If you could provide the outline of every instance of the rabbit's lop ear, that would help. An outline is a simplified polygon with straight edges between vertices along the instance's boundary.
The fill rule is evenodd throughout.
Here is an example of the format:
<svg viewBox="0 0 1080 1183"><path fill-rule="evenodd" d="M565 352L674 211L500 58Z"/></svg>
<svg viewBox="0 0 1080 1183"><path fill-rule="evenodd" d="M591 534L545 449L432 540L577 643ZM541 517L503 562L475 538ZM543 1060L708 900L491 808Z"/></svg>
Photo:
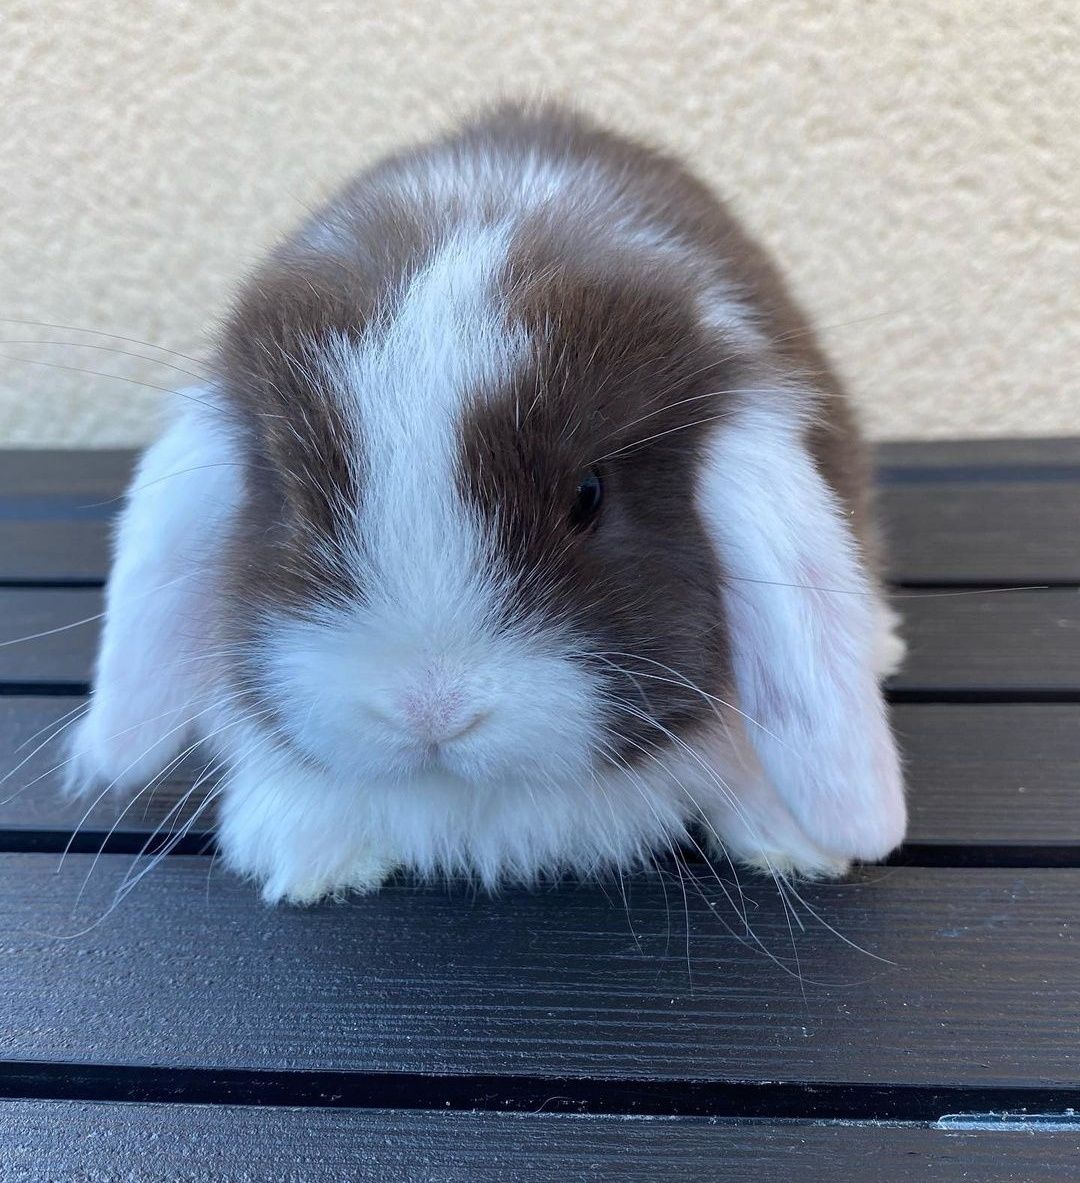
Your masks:
<svg viewBox="0 0 1080 1183"><path fill-rule="evenodd" d="M213 392L199 388L186 393L192 395L166 433L143 456L132 480L115 539L115 555L107 586L105 616L90 710L72 738L69 782L75 790L91 783L138 784L160 770L191 738L207 703L200 701L201 665L212 646L209 606L214 595L213 573L238 501L240 470L221 415L213 405Z"/></svg>
<svg viewBox="0 0 1080 1183"><path fill-rule="evenodd" d="M806 834L825 850L846 858L880 859L901 841L907 825L901 771L877 675L883 630L888 619L839 501L822 477L804 442L802 426L772 406L744 407L709 439L699 492L699 506L716 549L724 580L723 596L738 706L765 772Z"/></svg>

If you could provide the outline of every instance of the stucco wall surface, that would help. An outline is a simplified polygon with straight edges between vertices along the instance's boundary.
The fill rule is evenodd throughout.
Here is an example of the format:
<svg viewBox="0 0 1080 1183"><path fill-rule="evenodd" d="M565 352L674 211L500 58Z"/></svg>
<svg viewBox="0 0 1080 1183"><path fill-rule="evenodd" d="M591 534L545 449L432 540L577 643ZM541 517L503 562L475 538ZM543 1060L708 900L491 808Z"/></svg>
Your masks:
<svg viewBox="0 0 1080 1183"><path fill-rule="evenodd" d="M1075 0L758 0L724 3L548 0L544 3L235 0L207 3L118 0L6 0L0 15L0 317L0 443L126 444L151 434L164 388L185 377L166 366L71 343L104 345L103 339L13 322L17 319L93 328L200 356L236 280L274 237L356 167L388 148L440 128L477 103L502 94L567 95L614 124L681 150L732 202L743 218L774 249L819 322L873 434L881 437L1080 433L1080 9Z"/></svg>

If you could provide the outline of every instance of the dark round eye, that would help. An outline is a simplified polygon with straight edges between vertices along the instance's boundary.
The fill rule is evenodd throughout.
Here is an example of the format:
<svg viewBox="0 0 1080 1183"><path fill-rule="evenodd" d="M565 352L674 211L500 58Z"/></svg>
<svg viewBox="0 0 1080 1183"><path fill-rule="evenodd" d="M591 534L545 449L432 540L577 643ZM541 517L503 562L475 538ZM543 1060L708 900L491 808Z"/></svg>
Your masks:
<svg viewBox="0 0 1080 1183"><path fill-rule="evenodd" d="M577 529L582 529L591 523L600 509L603 499L603 484L597 470L590 470L580 476L576 489L575 499L570 514L571 525Z"/></svg>

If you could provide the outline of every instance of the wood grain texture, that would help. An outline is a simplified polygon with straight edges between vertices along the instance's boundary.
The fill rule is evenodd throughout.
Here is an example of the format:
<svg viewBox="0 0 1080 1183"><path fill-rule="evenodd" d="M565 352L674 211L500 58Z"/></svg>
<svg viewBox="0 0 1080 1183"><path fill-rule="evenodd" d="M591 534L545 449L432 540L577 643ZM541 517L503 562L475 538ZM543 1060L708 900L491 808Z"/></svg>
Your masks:
<svg viewBox="0 0 1080 1183"><path fill-rule="evenodd" d="M126 449L85 449L77 450L55 449L0 449L0 501L48 496L62 496L80 504L102 501L120 494L130 477L136 453Z"/></svg>
<svg viewBox="0 0 1080 1183"><path fill-rule="evenodd" d="M894 601L904 619L903 632L909 643L909 659L891 685L899 691L1032 691L1080 692L1080 589L946 595L912 594ZM0 682L84 682L89 679L99 626L96 621L63 628L102 611L102 592L92 589L38 589L0 588L0 642L14 642L0 645ZM40 633L46 634L32 640L16 641Z"/></svg>
<svg viewBox="0 0 1080 1183"><path fill-rule="evenodd" d="M1080 582L1080 481L1044 483L1009 483L989 478L981 482L964 484L915 484L884 486L878 500L890 577L897 582L946 583L952 581L996 585Z"/></svg>
<svg viewBox="0 0 1080 1183"><path fill-rule="evenodd" d="M58 681L89 681L97 646L104 598L100 590L60 588L0 588L0 683L25 681L48 683Z"/></svg>
<svg viewBox="0 0 1080 1183"><path fill-rule="evenodd" d="M847 1179L862 1183L957 1183L961 1180L1060 1183L1070 1177L1080 1144L1078 1133L955 1133L915 1127L776 1125L738 1125L702 1119L580 1117L563 1115L406 1112L383 1110L326 1110L23 1101L0 1101L0 1172L7 1183L39 1183L46 1179L77 1183L156 1183L167 1178L193 1183L330 1183L398 1180L413 1183L572 1183L589 1180L646 1183L675 1178L690 1183L760 1183L815 1183Z"/></svg>
<svg viewBox="0 0 1080 1183"><path fill-rule="evenodd" d="M108 566L111 522L102 520L62 521L0 521L0 581L29 582L103 582Z"/></svg>
<svg viewBox="0 0 1080 1183"><path fill-rule="evenodd" d="M97 798L72 798L64 794L64 776L71 753L69 740L87 702L85 698L0 696L0 829L10 832L50 830L69 833L76 829L101 833L114 829L119 833L148 835L164 818L182 824L201 804L205 794L199 789L179 812L170 812L205 770L209 758L189 760L156 782L151 782L139 800L127 794L109 793Z"/></svg>
<svg viewBox="0 0 1080 1183"><path fill-rule="evenodd" d="M1044 469L1074 468L1076 479L1080 479L1080 436L1056 438L1003 438L921 441L892 441L880 443L876 450L876 461L883 480L890 480L890 469L951 469L993 466L1001 468L1013 468L1021 466L1037 466Z"/></svg>
<svg viewBox="0 0 1080 1183"><path fill-rule="evenodd" d="M1010 704L930 704L893 706L892 719L904 758L910 815L909 842L1077 844L1080 840L1080 705Z"/></svg>
<svg viewBox="0 0 1080 1183"><path fill-rule="evenodd" d="M911 821L909 839L914 842L1080 844L1080 704L986 704L972 705L922 704L893 706L892 716L904 755ZM65 732L60 730L85 699L0 697L0 779L0 829L56 830L66 833L81 821L86 829L145 835L170 811L205 765L196 759L169 775L143 799L127 809L127 799L108 796L87 812L87 802L65 799L60 793ZM202 798L199 794L188 803L193 810Z"/></svg>
<svg viewBox="0 0 1080 1183"><path fill-rule="evenodd" d="M905 665L889 684L896 691L967 691L1018 692L1040 690L1071 692L1080 691L1080 588L1037 591L910 596L893 600L903 619L902 633L910 645Z"/></svg>
<svg viewBox="0 0 1080 1183"><path fill-rule="evenodd" d="M795 939L803 982L749 946L733 907L716 881L688 888L685 904L677 881L633 880L625 909L617 885L506 892L497 898L403 884L338 905L267 909L251 887L213 869L208 859L166 858L122 904L107 911L131 861L121 856L69 856L59 875L55 856L0 855L0 1014L0 1053L5 1059L120 1064L644 1079L809 1081L924 1085L1073 1086L1080 1076L1080 945L1075 917L1080 871L875 869L842 884L807 886L802 893L822 921L799 909L807 929L792 936L772 881L744 879L745 906L763 946L791 967Z"/></svg>

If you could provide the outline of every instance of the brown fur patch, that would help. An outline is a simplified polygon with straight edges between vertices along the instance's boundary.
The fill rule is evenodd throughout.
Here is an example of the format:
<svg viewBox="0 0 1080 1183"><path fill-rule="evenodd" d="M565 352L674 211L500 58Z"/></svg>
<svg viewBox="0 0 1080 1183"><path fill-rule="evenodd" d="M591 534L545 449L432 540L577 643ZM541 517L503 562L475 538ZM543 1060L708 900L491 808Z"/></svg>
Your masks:
<svg viewBox="0 0 1080 1183"><path fill-rule="evenodd" d="M637 765L663 740L663 730L684 731L714 714L709 696L721 693L726 673L719 570L694 504L698 443L729 401L723 390L734 378L717 343L702 332L676 274L649 275L605 249L576 240L544 219L521 233L503 281L511 295L509 313L540 346L533 370L504 390L479 392L461 429L462 487L496 534L501 558L514 577L514 614L566 621L585 642L584 658L610 689L609 712L613 744L620 758ZM605 494L597 519L590 528L577 529L570 518L578 482L591 469L599 473Z"/></svg>
<svg viewBox="0 0 1080 1183"><path fill-rule="evenodd" d="M775 261L761 245L752 239L717 196L673 156L609 131L573 111L559 105L510 103L503 104L460 130L461 151L532 152L538 156L581 161L610 178L612 194L625 193L645 211L646 220L669 229L698 250L702 258L744 295L746 305L753 310L782 368L810 382L818 399L817 415L807 438L809 447L827 481L851 510L853 527L871 561L876 550L870 511L870 463L851 409L835 371L821 347L811 323L794 298Z"/></svg>

